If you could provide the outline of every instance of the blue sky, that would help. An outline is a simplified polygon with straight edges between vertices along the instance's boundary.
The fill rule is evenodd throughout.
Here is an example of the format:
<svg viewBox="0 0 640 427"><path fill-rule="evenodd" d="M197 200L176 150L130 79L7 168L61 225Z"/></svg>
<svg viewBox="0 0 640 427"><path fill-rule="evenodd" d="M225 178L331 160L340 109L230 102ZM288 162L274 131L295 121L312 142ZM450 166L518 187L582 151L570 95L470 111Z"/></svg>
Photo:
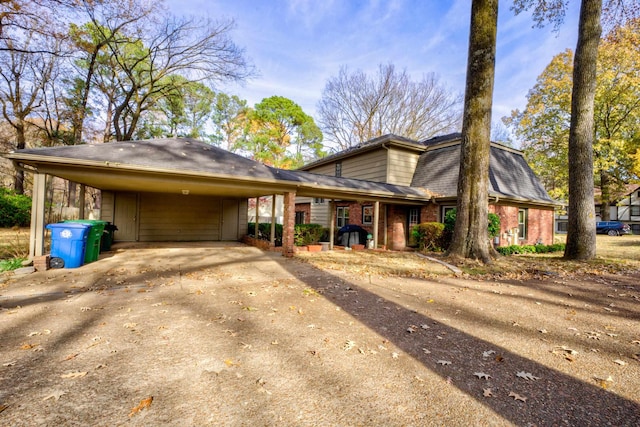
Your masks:
<svg viewBox="0 0 640 427"><path fill-rule="evenodd" d="M246 55L261 74L242 86L227 86L218 89L245 98L251 106L265 98L275 95L287 97L300 105L305 112L315 117L316 106L328 78L336 76L341 66L346 66L351 70L361 69L371 75L376 74L379 64L393 63L398 70L404 69L418 81L426 73L435 73L442 84L457 93L464 93L471 0L203 0L167 0L173 14L192 15L234 19L237 25L231 36L235 43L245 50ZM526 106L526 95L552 57L568 48L575 49L579 0L571 1L565 23L556 33L552 27L534 28L530 14L515 15L510 9L512 0L500 2L493 118L494 122L517 108L522 109Z"/></svg>

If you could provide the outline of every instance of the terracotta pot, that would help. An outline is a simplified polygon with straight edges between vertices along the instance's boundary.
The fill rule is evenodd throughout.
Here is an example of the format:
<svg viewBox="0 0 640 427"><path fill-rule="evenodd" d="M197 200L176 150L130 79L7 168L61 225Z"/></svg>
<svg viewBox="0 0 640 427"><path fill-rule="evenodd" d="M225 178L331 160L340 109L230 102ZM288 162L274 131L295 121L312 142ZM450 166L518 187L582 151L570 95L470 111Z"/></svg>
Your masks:
<svg viewBox="0 0 640 427"><path fill-rule="evenodd" d="M307 246L296 246L295 249L295 251L301 252L302 251L307 251L309 250Z"/></svg>
<svg viewBox="0 0 640 427"><path fill-rule="evenodd" d="M355 245L351 245L351 249L354 250L364 250L365 246L362 244L353 244Z"/></svg>
<svg viewBox="0 0 640 427"><path fill-rule="evenodd" d="M320 252L322 249L322 245L316 244L312 244L307 246L309 252Z"/></svg>

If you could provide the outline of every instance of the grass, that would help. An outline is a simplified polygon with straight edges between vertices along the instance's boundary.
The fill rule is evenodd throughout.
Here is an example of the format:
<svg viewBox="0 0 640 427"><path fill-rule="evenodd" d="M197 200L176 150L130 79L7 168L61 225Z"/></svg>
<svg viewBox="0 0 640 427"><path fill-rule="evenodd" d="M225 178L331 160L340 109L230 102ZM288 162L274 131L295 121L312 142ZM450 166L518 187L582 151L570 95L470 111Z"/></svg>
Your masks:
<svg viewBox="0 0 640 427"><path fill-rule="evenodd" d="M14 227L12 228L0 228L0 260L3 260L17 258L27 258L29 251L29 238L30 228L25 228Z"/></svg>

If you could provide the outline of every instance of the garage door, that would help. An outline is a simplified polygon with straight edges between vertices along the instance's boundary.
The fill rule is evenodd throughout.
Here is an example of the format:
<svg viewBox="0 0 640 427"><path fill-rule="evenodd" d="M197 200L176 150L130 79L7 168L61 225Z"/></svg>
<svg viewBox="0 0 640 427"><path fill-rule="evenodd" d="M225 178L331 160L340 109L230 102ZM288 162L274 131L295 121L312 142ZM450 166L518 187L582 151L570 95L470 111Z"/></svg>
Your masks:
<svg viewBox="0 0 640 427"><path fill-rule="evenodd" d="M221 239L221 200L215 197L205 196L144 193L140 195L139 216L139 241L215 241Z"/></svg>

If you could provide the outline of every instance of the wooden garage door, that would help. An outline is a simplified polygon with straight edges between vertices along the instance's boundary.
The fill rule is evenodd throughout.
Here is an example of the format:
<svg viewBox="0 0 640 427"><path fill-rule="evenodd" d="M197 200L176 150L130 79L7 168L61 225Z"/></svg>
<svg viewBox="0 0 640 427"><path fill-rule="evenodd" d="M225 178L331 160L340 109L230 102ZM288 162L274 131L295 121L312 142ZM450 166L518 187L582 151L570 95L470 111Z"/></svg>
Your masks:
<svg viewBox="0 0 640 427"><path fill-rule="evenodd" d="M139 224L139 241L215 241L221 239L220 229L221 219L221 202L219 198L204 196L143 193L140 197Z"/></svg>

